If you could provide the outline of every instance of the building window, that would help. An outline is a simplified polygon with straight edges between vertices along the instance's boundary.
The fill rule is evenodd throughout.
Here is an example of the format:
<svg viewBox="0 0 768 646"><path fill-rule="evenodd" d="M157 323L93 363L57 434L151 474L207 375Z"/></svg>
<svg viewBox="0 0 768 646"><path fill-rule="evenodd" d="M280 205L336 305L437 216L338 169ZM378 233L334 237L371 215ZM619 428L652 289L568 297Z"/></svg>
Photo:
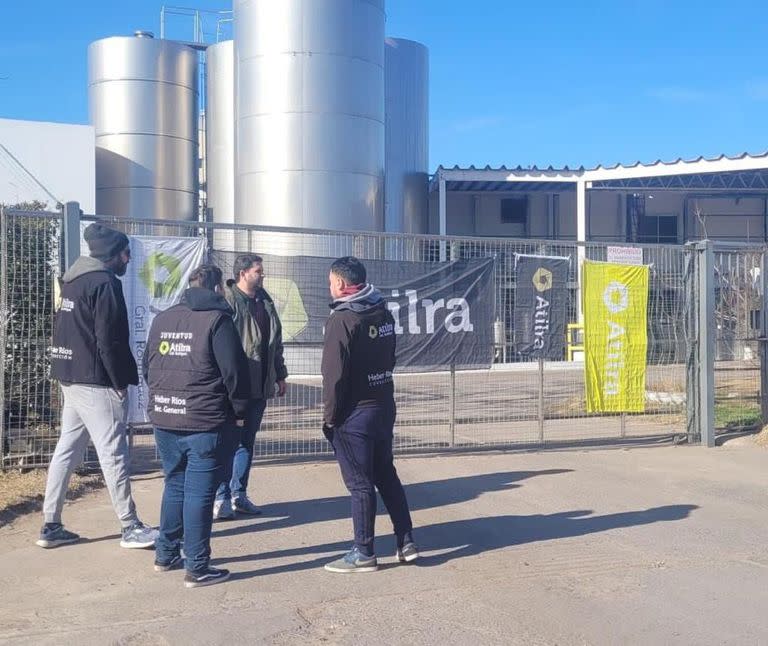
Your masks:
<svg viewBox="0 0 768 646"><path fill-rule="evenodd" d="M676 215L645 215L639 219L638 242L642 243L663 244L678 244L678 220Z"/></svg>
<svg viewBox="0 0 768 646"><path fill-rule="evenodd" d="M528 217L528 196L506 198L501 200L501 224L519 224L526 225Z"/></svg>

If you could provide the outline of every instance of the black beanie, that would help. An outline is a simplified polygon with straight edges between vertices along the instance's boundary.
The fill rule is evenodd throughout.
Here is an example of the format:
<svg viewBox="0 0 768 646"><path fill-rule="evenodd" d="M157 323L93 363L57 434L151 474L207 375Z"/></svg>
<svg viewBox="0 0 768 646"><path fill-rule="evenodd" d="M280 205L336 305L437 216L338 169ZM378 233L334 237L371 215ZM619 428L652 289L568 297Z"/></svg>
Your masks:
<svg viewBox="0 0 768 646"><path fill-rule="evenodd" d="M104 261L110 260L123 250L129 245L129 238L123 233L98 223L92 223L84 230L84 238L88 245L91 257Z"/></svg>

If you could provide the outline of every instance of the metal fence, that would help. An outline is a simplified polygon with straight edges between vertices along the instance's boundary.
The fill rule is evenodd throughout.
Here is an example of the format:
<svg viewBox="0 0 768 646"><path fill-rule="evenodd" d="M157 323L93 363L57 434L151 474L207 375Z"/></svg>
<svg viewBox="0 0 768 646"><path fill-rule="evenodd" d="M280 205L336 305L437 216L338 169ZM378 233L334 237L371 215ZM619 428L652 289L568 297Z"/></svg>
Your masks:
<svg viewBox="0 0 768 646"><path fill-rule="evenodd" d="M54 317L54 277L60 273L62 260L61 213L31 213L3 211L0 229L0 346L3 360L0 369L0 443L5 466L16 464L45 465L56 443L60 409L59 388L49 379L49 356Z"/></svg>
<svg viewBox="0 0 768 646"><path fill-rule="evenodd" d="M753 425L761 421L761 379L760 340L763 336L763 276L764 248L744 245L738 248L714 249L715 328L716 332L714 371L715 419L716 426L724 430L735 430Z"/></svg>
<svg viewBox="0 0 768 646"><path fill-rule="evenodd" d="M395 380L398 411L395 446L400 452L466 448L584 444L618 438L665 438L692 435L686 401L699 332L691 266L699 256L690 246L641 245L644 263L651 265L648 317L648 357L645 414L590 415L586 413L583 363L565 361L525 362L515 353L513 322L515 291L514 256L519 253L571 257L569 319L578 321L578 259L606 260L607 245L600 243L471 238L278 229L264 227L99 217L132 235L206 236L213 263L224 252L248 250L273 255L305 255L330 257L353 254L363 259L430 261L493 256L496 260L495 288L496 302L495 364L489 370L455 371L449 366L438 372L397 374ZM48 378L47 354L52 330L54 277L63 269L66 229L80 234L61 214L3 211L2 236L3 395L1 404L4 465L46 465L56 439L60 404L57 387ZM755 281L755 269L762 266L764 249L747 248L716 253L718 344L722 349L717 365L717 406L759 407L760 380L758 344L754 310L762 310L762 290ZM330 452L321 434L320 346L286 345L286 358L291 375L287 397L270 403L257 442L257 456L318 455ZM134 457L139 463L156 459L151 428L133 428ZM731 423L735 412L725 413Z"/></svg>

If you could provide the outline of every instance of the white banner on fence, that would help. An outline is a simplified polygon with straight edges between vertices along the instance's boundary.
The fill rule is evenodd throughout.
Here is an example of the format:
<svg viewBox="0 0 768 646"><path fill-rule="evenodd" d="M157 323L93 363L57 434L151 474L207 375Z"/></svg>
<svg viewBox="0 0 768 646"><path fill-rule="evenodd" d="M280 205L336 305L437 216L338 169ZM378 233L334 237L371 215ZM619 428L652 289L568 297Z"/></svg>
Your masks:
<svg viewBox="0 0 768 646"><path fill-rule="evenodd" d="M607 246L607 262L611 263L631 265L643 265L643 248L633 247Z"/></svg>
<svg viewBox="0 0 768 646"><path fill-rule="evenodd" d="M128 315L131 349L139 367L139 386L129 388L129 402L128 423L148 423L146 412L147 389L141 373L141 363L150 326L155 314L176 304L186 289L190 272L205 261L207 254L207 241L203 238L130 236L131 259L125 275L121 277ZM88 255L88 245L81 239L81 253ZM80 228L84 230L86 223Z"/></svg>

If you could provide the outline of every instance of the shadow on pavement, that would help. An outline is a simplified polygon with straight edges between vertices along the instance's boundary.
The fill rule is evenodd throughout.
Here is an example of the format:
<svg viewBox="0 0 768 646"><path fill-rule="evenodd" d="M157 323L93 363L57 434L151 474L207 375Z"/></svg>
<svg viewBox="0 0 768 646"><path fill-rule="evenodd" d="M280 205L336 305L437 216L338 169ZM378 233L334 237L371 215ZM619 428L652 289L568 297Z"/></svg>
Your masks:
<svg viewBox="0 0 768 646"><path fill-rule="evenodd" d="M417 483L404 486L411 511L435 508L467 502L478 498L481 494L515 489L520 486L516 482L539 476L564 474L573 471L569 469L547 469L549 470L503 472L475 475ZM214 525L214 536L223 537L259 531L288 528L311 523L350 518L350 498L346 495L340 496L287 502L261 506L262 517L274 517L255 523L228 527L219 522ZM380 503L378 511L384 511Z"/></svg>
<svg viewBox="0 0 768 646"><path fill-rule="evenodd" d="M617 529L663 522L679 521L688 517L699 506L690 504L678 504L596 516L590 510L576 510L544 515L517 516L509 515L444 522L416 528L415 537L423 552L443 552L435 555L424 555L414 565L420 567L439 566L449 561L517 545L575 537ZM220 558L219 562L228 564L318 554L323 556L314 559L248 571L233 572L232 579L240 579L319 568L339 552L349 549L351 541L344 541L230 558ZM377 539L377 554L382 554L382 540Z"/></svg>

